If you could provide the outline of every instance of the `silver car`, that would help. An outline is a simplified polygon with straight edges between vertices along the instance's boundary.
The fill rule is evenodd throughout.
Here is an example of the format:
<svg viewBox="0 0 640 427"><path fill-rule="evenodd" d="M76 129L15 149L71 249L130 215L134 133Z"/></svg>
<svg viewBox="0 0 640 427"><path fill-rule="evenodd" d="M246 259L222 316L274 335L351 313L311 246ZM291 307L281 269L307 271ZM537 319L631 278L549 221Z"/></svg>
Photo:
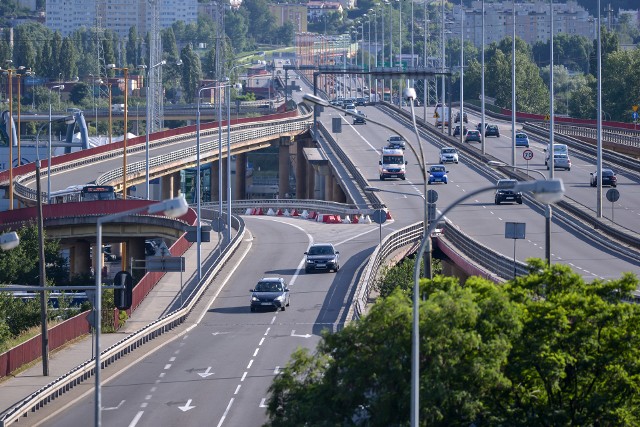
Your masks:
<svg viewBox="0 0 640 427"><path fill-rule="evenodd" d="M561 153L558 153L554 154L554 169L564 169L570 171L571 169L571 161L568 155L568 154ZM550 164L547 164L547 170L551 169L550 168Z"/></svg>
<svg viewBox="0 0 640 427"><path fill-rule="evenodd" d="M440 163L442 164L451 162L452 163L456 163L456 165L459 161L459 158L458 153L456 148L452 147L443 147L440 151Z"/></svg>
<svg viewBox="0 0 640 427"><path fill-rule="evenodd" d="M280 309L284 312L286 307L290 305L290 297L289 290L283 278L275 277L267 277L259 280L254 289L250 289L251 294L250 307L251 312L255 311L259 308L271 308Z"/></svg>

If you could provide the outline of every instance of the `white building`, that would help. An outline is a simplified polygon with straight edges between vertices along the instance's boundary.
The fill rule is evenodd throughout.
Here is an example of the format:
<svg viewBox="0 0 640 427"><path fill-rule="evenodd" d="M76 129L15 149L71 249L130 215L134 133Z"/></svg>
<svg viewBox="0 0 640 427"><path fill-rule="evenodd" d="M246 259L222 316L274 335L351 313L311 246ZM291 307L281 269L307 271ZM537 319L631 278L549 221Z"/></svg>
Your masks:
<svg viewBox="0 0 640 427"><path fill-rule="evenodd" d="M96 26L96 18L100 21L101 27L114 31L121 37L127 37L131 27L135 26L138 34L143 35L147 33L152 15L151 7L148 0L46 0L46 18L45 25L53 31L59 31L64 37L83 26L88 28ZM176 21L182 21L188 24L197 22L197 0L158 0L159 14L159 24L162 29L169 27Z"/></svg>

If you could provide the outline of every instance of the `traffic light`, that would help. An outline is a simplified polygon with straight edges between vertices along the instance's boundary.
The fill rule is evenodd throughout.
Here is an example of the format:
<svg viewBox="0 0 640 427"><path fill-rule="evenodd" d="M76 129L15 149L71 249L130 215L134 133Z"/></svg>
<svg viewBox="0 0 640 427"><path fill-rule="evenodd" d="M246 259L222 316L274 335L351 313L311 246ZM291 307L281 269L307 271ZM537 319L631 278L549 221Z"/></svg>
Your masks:
<svg viewBox="0 0 640 427"><path fill-rule="evenodd" d="M131 274L125 271L121 271L115 274L114 281L114 285L124 287L121 289L114 289L114 302L116 307L120 310L126 310L130 308L132 304L133 279Z"/></svg>

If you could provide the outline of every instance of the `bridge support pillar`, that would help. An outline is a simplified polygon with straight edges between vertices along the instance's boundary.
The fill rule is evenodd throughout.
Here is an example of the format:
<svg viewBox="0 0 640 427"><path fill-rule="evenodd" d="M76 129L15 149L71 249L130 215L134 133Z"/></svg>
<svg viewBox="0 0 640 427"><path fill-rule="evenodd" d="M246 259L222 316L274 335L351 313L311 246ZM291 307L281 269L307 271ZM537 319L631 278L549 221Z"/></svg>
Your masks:
<svg viewBox="0 0 640 427"><path fill-rule="evenodd" d="M297 140L296 149L296 199L305 199L309 198L309 194L307 190L308 186L308 175L311 175L310 166L307 161L304 154L304 148L310 146L313 144L310 138L306 138Z"/></svg>
<svg viewBox="0 0 640 427"><path fill-rule="evenodd" d="M215 202L219 200L219 168L220 164L217 160L211 163L210 176L210 201Z"/></svg>
<svg viewBox="0 0 640 427"><path fill-rule="evenodd" d="M128 252L128 257L137 260L145 260L145 238L132 238L127 240L126 245ZM128 271L130 264L130 259L126 259L126 268Z"/></svg>
<svg viewBox="0 0 640 427"><path fill-rule="evenodd" d="M346 195L343 190L340 186L338 180L334 178L333 181L333 187L332 191L333 197L331 201L342 203L346 203Z"/></svg>
<svg viewBox="0 0 640 427"><path fill-rule="evenodd" d="M306 172L307 182L305 194L305 198L311 199L315 199L316 198L315 191L315 183L316 173L313 167L308 167Z"/></svg>
<svg viewBox="0 0 640 427"><path fill-rule="evenodd" d="M246 153L241 153L236 155L236 165L235 188L235 200L242 200L246 199L246 164L247 160Z"/></svg>
<svg viewBox="0 0 640 427"><path fill-rule="evenodd" d="M288 136L284 137L280 137L278 141L279 147L279 154L278 152L279 160L278 170L279 182L279 198L286 198L286 196L290 194L289 182L290 168L290 148L294 143L293 138Z"/></svg>
<svg viewBox="0 0 640 427"><path fill-rule="evenodd" d="M91 264L90 253L90 246L88 242L84 241L78 241L73 244L70 248L70 257L69 262L70 272L71 276L81 274L85 274L89 272Z"/></svg>
<svg viewBox="0 0 640 427"><path fill-rule="evenodd" d="M180 190L180 173L176 172L162 177L162 189L161 191L163 200L175 197L177 197Z"/></svg>
<svg viewBox="0 0 640 427"><path fill-rule="evenodd" d="M223 191L222 198L223 201L227 201L227 189L229 184L230 186L230 183L227 178L230 177L229 171L227 166L226 157L221 161L223 161L222 166L222 182L223 186L222 187Z"/></svg>
<svg viewBox="0 0 640 427"><path fill-rule="evenodd" d="M314 172L317 176L315 180L315 189L313 198L320 200L330 200L331 187L326 184L328 184L327 177L332 175L329 167L325 164L321 164L319 165L314 165L313 168Z"/></svg>
<svg viewBox="0 0 640 427"><path fill-rule="evenodd" d="M333 197L334 183L335 179L331 173L330 173L326 175L325 176L325 200L328 201L333 201Z"/></svg>

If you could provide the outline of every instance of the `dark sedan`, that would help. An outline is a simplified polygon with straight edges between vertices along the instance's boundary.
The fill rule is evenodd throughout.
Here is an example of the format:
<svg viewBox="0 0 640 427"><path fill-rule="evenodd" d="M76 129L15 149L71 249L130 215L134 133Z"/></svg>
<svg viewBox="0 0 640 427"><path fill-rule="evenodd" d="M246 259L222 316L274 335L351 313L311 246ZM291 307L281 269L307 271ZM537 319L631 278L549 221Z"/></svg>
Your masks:
<svg viewBox="0 0 640 427"><path fill-rule="evenodd" d="M290 297L289 290L283 278L262 278L256 285L254 289L250 289L251 294L250 309L253 313L257 308L271 308L280 309L284 312L286 307L290 305Z"/></svg>
<svg viewBox="0 0 640 427"><path fill-rule="evenodd" d="M602 168L602 184L603 186L607 185L613 187L617 187L617 178L614 170ZM593 188L597 186L597 172L592 172L594 173L590 173L590 184Z"/></svg>
<svg viewBox="0 0 640 427"><path fill-rule="evenodd" d="M308 273L316 270L333 271L337 272L340 268L339 263L339 253L332 244L313 244L305 253L306 257L305 266L305 272Z"/></svg>

